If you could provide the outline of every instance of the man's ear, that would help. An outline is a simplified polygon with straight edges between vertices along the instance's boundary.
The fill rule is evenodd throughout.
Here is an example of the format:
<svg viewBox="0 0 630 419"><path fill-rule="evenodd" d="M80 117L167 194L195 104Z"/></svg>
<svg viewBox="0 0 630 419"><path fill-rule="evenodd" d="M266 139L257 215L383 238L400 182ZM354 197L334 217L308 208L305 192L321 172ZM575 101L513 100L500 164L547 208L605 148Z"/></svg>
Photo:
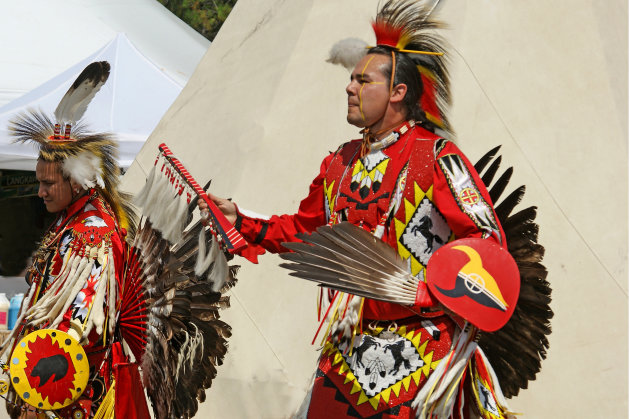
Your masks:
<svg viewBox="0 0 630 419"><path fill-rule="evenodd" d="M79 193L84 189L79 182L77 182L71 178L69 178L70 185L72 189L75 193L79 192Z"/></svg>
<svg viewBox="0 0 630 419"><path fill-rule="evenodd" d="M393 103L398 103L403 101L405 96L406 96L407 90L407 85L403 83L401 83L393 87L390 97L390 102Z"/></svg>

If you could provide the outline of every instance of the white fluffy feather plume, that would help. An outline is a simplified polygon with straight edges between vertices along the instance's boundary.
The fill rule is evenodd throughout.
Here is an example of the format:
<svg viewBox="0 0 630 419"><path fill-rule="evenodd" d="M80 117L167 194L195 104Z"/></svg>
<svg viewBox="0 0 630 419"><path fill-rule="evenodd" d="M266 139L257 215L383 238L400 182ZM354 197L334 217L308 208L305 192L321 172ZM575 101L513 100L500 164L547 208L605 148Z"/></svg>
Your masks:
<svg viewBox="0 0 630 419"><path fill-rule="evenodd" d="M334 44L329 53L329 58L325 61L335 64L341 65L351 72L356 65L363 57L367 52L367 43L360 39L356 38L347 38L342 40L341 40Z"/></svg>
<svg viewBox="0 0 630 419"><path fill-rule="evenodd" d="M101 161L98 156L86 151L84 151L76 155L67 157L63 163L63 173L86 189L95 187L97 185L104 189L103 171L101 165Z"/></svg>

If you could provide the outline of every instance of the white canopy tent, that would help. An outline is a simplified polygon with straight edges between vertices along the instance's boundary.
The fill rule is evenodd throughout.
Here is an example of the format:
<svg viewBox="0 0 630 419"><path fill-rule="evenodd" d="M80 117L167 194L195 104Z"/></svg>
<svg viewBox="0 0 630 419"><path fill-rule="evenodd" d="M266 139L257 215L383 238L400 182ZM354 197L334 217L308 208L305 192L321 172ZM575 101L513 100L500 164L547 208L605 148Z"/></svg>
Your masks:
<svg viewBox="0 0 630 419"><path fill-rule="evenodd" d="M181 84L185 84L211 43L155 0L31 0L27 2L0 0L0 37L2 44L0 58L0 106L4 105L45 82L96 51L115 38L118 33L124 33L138 50L161 69Z"/></svg>
<svg viewBox="0 0 630 419"><path fill-rule="evenodd" d="M118 34L115 39L99 50L28 93L0 108L0 169L33 170L37 157L37 151L33 144L15 144L11 142L7 126L8 122L17 115L30 109L39 109L52 116L53 111L69 87L83 69L92 61L108 61L111 65L111 72L108 81L97 94L83 118L94 132L114 132L120 144L119 164L125 168L129 166L142 145L184 86L171 78L138 51L130 42L124 34Z"/></svg>
<svg viewBox="0 0 630 419"><path fill-rule="evenodd" d="M31 0L27 2L14 2L0 0L0 37L3 41L0 58L0 169L34 169L33 150L30 146L22 147L9 146L6 136L6 122L16 113L35 106L50 114L71 82L91 60L109 60L112 64L112 77L97 95L86 116L86 120L94 130L112 131L121 138L121 164L125 167L129 165L142 142L146 139L192 74L211 43L183 22L155 0L83 0L79 2L71 0Z"/></svg>

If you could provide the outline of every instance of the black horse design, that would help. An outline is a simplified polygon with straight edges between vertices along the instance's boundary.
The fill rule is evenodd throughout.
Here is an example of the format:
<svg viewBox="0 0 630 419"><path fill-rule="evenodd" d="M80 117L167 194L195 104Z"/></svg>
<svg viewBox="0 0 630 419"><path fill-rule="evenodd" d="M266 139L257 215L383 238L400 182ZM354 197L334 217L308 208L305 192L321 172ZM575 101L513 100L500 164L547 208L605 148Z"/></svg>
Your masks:
<svg viewBox="0 0 630 419"><path fill-rule="evenodd" d="M426 253L432 253L433 251L434 241L441 245L445 242L437 235L436 235L431 232L431 228L433 227L433 223L429 215L425 215L420 219L419 223L414 225L411 229L411 233L415 234L420 233L425 239L427 243L427 248L423 251Z"/></svg>
<svg viewBox="0 0 630 419"><path fill-rule="evenodd" d="M361 345L354 350L356 357L356 365L362 368L365 366L362 361L363 354L371 347L377 348L380 347L380 343L376 341L373 337L365 334Z"/></svg>
<svg viewBox="0 0 630 419"><path fill-rule="evenodd" d="M393 357L395 362L394 366L389 373L394 374L398 373L400 367L403 362L406 369L411 369L411 364L408 359L407 359L402 356L402 352L404 349L405 341L402 339L396 342L396 343L385 345L384 350L386 352L389 350Z"/></svg>

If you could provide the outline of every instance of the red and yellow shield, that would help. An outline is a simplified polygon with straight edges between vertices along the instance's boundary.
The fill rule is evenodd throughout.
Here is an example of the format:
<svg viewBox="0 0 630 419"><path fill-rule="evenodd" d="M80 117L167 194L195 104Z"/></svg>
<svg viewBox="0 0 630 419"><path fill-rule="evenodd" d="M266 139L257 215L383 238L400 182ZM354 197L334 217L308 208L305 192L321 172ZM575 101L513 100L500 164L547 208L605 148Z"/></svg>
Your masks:
<svg viewBox="0 0 630 419"><path fill-rule="evenodd" d="M17 345L9 361L9 369L12 385L19 396L28 404L41 410L56 410L69 405L77 399L85 389L89 379L89 364L85 352L78 342L65 332L51 329L43 329L31 333L24 337Z"/></svg>

